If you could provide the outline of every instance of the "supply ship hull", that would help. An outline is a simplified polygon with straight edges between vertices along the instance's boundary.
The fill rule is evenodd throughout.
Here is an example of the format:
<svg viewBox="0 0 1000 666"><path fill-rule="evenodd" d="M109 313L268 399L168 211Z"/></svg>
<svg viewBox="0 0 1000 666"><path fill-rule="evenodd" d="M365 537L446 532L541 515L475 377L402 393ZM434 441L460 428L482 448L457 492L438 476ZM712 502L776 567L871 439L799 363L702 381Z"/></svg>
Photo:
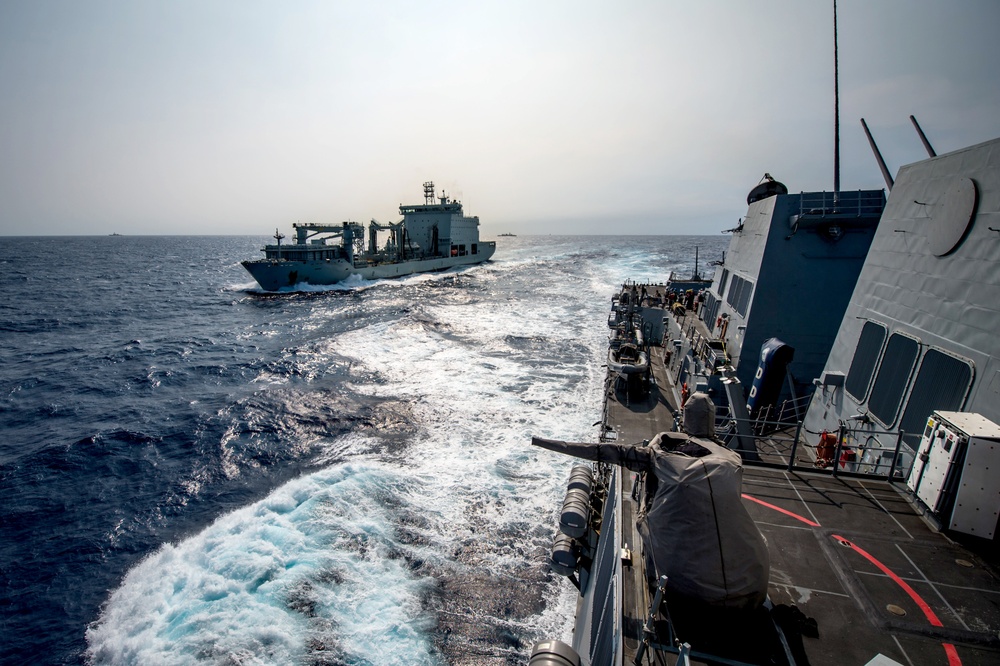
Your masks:
<svg viewBox="0 0 1000 666"><path fill-rule="evenodd" d="M279 259L246 261L241 263L265 291L275 291L298 284L327 285L337 284L355 275L364 280L389 279L419 273L440 271L462 266L474 265L487 261L495 251L495 245L482 244L482 252L464 257L439 257L361 266L353 265L344 259L299 261Z"/></svg>

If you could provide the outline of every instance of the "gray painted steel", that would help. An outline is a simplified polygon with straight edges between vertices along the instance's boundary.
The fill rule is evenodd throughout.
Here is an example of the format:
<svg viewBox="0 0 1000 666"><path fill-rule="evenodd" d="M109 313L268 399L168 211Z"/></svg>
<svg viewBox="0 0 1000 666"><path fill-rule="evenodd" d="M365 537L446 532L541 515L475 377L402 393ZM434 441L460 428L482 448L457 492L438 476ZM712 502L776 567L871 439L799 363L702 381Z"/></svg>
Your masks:
<svg viewBox="0 0 1000 666"><path fill-rule="evenodd" d="M910 432L906 442L915 449L925 422L933 410L974 411L993 421L1000 421L1000 265L1000 139L901 167L880 224L825 366L826 371L847 372L853 364L865 322L874 322L888 329L888 341L882 346L869 393L836 389L815 392L805 423L807 433L837 428L839 422L857 416L869 429L897 432L904 423ZM914 368L890 368L889 346L894 334L919 343ZM901 396L898 410L882 410L875 401L880 380ZM871 435L888 447L893 436Z"/></svg>
<svg viewBox="0 0 1000 666"><path fill-rule="evenodd" d="M817 192L773 196L751 203L742 224L734 232L722 269L717 271L707 299L713 309L705 316L709 331L722 338L740 382L748 388L752 383L761 346L771 337L779 338L796 350L788 370L797 381L799 394L811 389L811 382L822 370L871 243L884 205L884 192L880 190L841 192L835 203L833 193Z"/></svg>

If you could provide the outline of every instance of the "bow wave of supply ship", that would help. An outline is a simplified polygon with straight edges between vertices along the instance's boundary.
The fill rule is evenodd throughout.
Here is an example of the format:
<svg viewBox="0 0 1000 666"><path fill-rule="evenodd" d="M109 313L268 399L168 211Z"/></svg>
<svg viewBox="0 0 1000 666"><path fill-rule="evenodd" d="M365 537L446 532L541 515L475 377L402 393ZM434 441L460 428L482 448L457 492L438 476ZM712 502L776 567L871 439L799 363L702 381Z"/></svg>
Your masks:
<svg viewBox="0 0 1000 666"><path fill-rule="evenodd" d="M768 175L749 193L748 208L711 280L668 280L661 284L626 283L612 299L610 350L600 435L590 444L535 437L534 445L588 461L572 469L548 566L579 589L572 641L544 640L532 648L532 665L713 664L908 665L1000 664L1000 586L997 532L1000 513L1000 186L1000 139L937 156L911 116L930 158L901 168L894 182L871 140L890 193L881 190L792 193Z"/></svg>
<svg viewBox="0 0 1000 666"><path fill-rule="evenodd" d="M372 220L367 227L355 222L344 222L339 225L294 223L295 243L281 246L284 235L275 232L276 244L263 247L264 259L245 261L241 263L265 291L275 291L300 284L333 285L356 275L364 279L395 278L417 273L437 271L485 262L494 255L496 242L479 240L479 217L465 215L461 202L449 199L443 192L435 203L434 182L424 182L425 204L400 205L401 222L385 224ZM389 232L385 244L379 247L379 232Z"/></svg>

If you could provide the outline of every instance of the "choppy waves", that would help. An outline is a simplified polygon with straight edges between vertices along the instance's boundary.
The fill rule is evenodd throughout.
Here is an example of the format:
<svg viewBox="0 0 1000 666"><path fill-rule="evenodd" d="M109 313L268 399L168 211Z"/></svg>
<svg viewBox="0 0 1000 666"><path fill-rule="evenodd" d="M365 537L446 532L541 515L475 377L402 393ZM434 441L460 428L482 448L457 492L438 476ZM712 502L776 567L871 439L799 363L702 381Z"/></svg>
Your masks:
<svg viewBox="0 0 1000 666"><path fill-rule="evenodd" d="M246 283L236 260L220 261L206 274L179 272L170 283L208 280L188 302L174 293L160 305L172 309L142 323L143 284L124 285L122 310L141 323L98 346L51 334L53 368L68 369L60 350L76 344L87 361L73 372L82 377L91 367L110 367L112 373L92 380L101 396L58 407L72 412L46 428L54 442L30 441L36 450L3 467L5 479L33 493L51 493L50 506L64 505L74 485L93 486L67 519L92 554L72 565L85 579L68 579L41 607L59 610L73 593L88 601L65 617L60 661L106 663L520 664L536 639L569 636L574 590L545 567L569 461L528 446L531 434L592 440L600 411L607 304L624 278L665 279L671 269L689 272L690 248L672 239L520 238L503 244L490 264L456 271L279 294L263 294ZM57 402L51 380L6 375L9 396L0 415ZM60 563L37 546L31 568L58 570ZM50 471L44 456L72 462L69 470ZM98 449L104 482L90 473ZM30 512L17 536L30 534ZM70 435L82 421L85 435ZM31 423L17 426L27 438ZM206 257L220 245L205 244ZM24 644L19 655L37 654Z"/></svg>
<svg viewBox="0 0 1000 666"><path fill-rule="evenodd" d="M121 586L112 594L100 622L88 630L89 656L96 663L231 663L254 664L329 663L427 664L435 662L426 630L434 619L423 606L427 583L414 573L430 555L417 538L412 544L402 544L394 528L401 498L418 491L419 482L397 469L374 463L339 465L287 483L264 500L226 515L194 537L162 548L131 570Z"/></svg>

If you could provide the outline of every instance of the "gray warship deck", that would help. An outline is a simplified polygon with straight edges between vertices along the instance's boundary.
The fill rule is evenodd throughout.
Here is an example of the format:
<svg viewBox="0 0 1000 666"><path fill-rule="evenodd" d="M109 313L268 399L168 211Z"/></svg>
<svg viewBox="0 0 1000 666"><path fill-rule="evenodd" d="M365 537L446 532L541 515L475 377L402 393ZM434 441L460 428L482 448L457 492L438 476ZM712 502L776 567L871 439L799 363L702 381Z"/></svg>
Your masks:
<svg viewBox="0 0 1000 666"><path fill-rule="evenodd" d="M934 528L907 496L905 482L875 479L811 468L814 454L793 448L794 432L780 431L755 439L762 461L746 463L744 470L744 504L767 540L771 566L768 594L770 617L780 628L778 650L774 649L774 637L759 631L756 618L727 615L697 618L706 640L692 646L691 659L694 663L898 664L1000 664L1000 581L996 548L987 540L951 538ZM639 443L672 428L680 396L668 355L662 347L651 347L652 381L648 396L629 395L614 375L608 378L604 415L605 437L623 444ZM621 611L622 663L632 663L640 647L654 592L646 582L634 518L638 506L633 498L634 475L624 471L618 493L622 560ZM666 604L657 609L642 663L676 663L679 642L674 625L668 621ZM695 316L678 323L693 335L708 333Z"/></svg>

